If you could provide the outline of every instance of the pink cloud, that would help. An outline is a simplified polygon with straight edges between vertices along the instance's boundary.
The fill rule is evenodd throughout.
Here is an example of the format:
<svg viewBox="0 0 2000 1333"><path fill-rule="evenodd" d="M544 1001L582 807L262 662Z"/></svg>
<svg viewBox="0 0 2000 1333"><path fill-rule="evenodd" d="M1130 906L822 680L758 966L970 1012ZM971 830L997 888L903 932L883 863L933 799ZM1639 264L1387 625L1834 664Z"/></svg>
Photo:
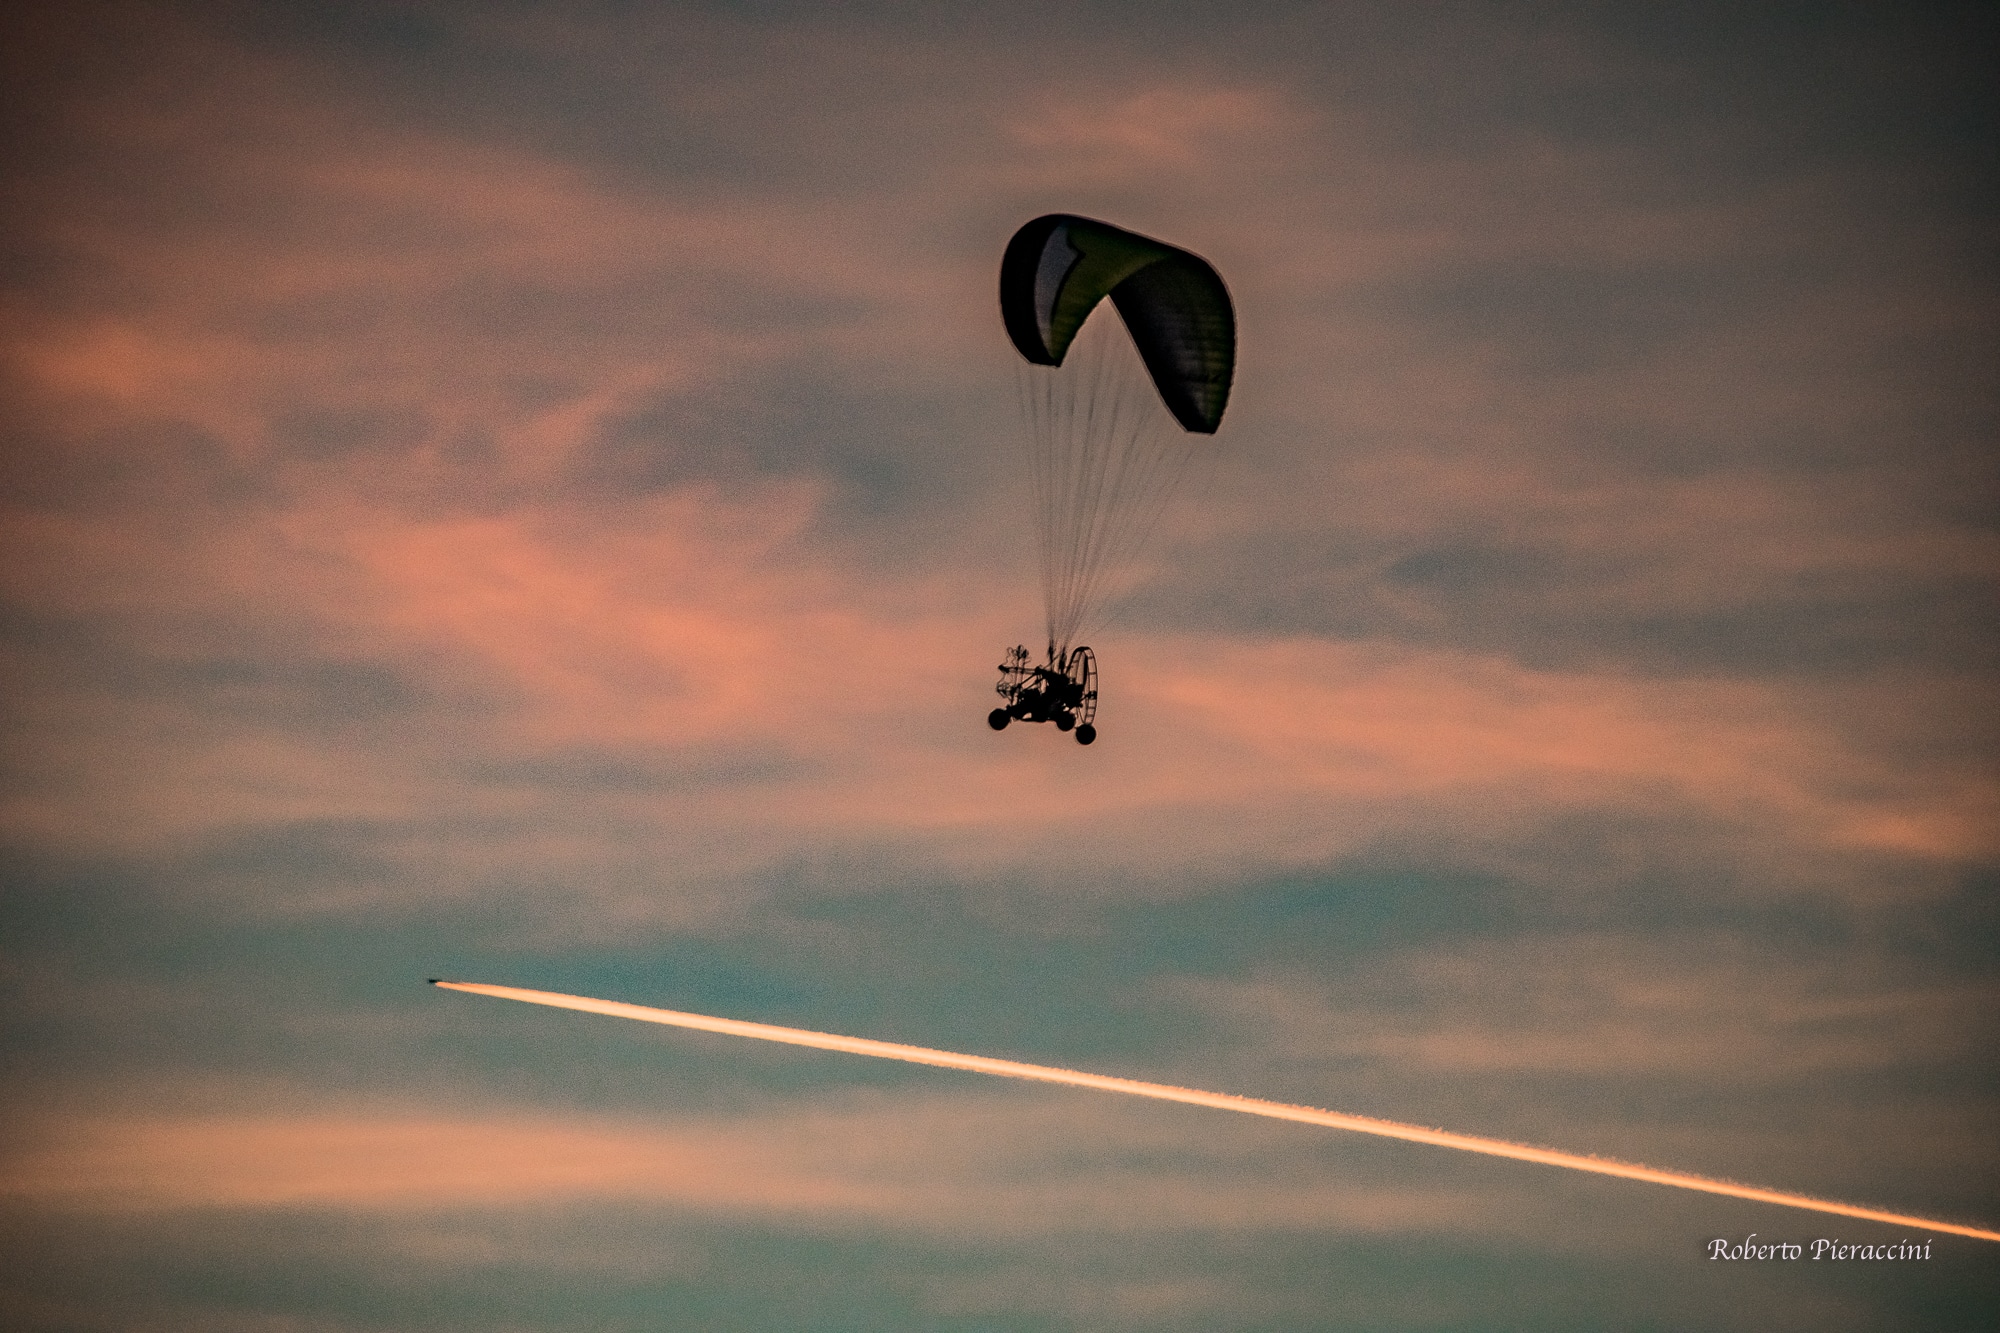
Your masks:
<svg viewBox="0 0 2000 1333"><path fill-rule="evenodd" d="M1187 86L1179 83L1136 92L1094 96L1083 89L1068 89L1061 95L1045 95L1040 104L1008 125L1010 136L1048 164L1062 163L1076 185L1101 186L1107 175L1119 179L1166 169L1215 169L1225 154L1246 148L1261 156L1271 152L1275 139L1299 127L1302 117L1267 87Z"/></svg>
<svg viewBox="0 0 2000 1333"><path fill-rule="evenodd" d="M1105 740L1085 754L1049 735L985 732L986 652L1033 622L1027 606L991 584L974 600L955 573L904 583L818 561L801 536L819 501L811 488L777 485L731 497L701 486L608 507L427 518L328 493L290 511L221 523L197 535L70 518L17 517L3 531L21 557L6 566L16 603L125 622L157 658L198 662L215 649L207 625L242 624L241 650L280 663L346 659L387 665L427 700L419 732L396 720L316 732L183 712L175 698L108 700L82 684L46 681L30 708L46 741L43 783L3 810L16 833L78 845L160 846L261 820L547 810L584 800L696 878L804 846L919 845L961 870L1070 860L1087 834L1086 866L1128 873L1177 865L1308 864L1446 819L1465 836L1519 837L1560 811L1676 809L1756 830L1779 846L1875 849L1947 861L1990 851L1996 785L1978 766L1908 765L1778 685L1533 670L1496 658L1378 644L1123 636L1106 645ZM650 766L716 751L768 756L777 767L746 778L690 778L671 793L537 791L467 779L470 769L586 750ZM713 866L669 851L690 819L741 848ZM884 645L893 645L893 689L870 685Z"/></svg>
<svg viewBox="0 0 2000 1333"><path fill-rule="evenodd" d="M145 854L280 820L478 818L507 832L409 835L425 876L472 883L524 862L574 884L626 856L691 892L790 856L929 861L946 872L1092 881L1313 863L1428 829L1489 847L1521 841L1571 811L1648 811L1745 827L1776 861L1796 849L1881 851L1941 864L1991 853L2000 797L1991 766L1938 739L1966 710L1930 673L1896 673L1830 693L1794 682L1535 668L1469 649L1286 635L1110 635L1103 740L1092 752L981 728L992 655L1036 626L1029 574L987 563L1019 535L986 495L1012 423L998 417L965 438L966 488L914 558L882 568L829 534L830 482L804 469L727 484L687 479L642 496L588 497L570 470L632 413L809 361L859 387L976 397L1004 375L987 269L937 240L979 172L949 163L849 197L715 184L677 192L530 149L403 125L323 76L183 32L189 60L234 71L158 110L143 93L101 90L74 133L169 163L188 210L129 227L91 203L106 183L51 165L27 182L44 243L127 284L124 301L42 299L7 323L3 352L29 387L34 426L67 464L119 478L99 495L0 515L8 596L40 616L89 623L153 667L368 665L409 686L412 714L315 729L74 678L23 656L25 753L40 777L0 805L0 823L36 844ZM1351 306L1355 289L1443 262L1734 253L1806 205L1774 194L1706 207L1644 206L1583 149L1522 141L1477 157L1411 158L1284 84L1124 82L1095 102L1052 75L1039 101L996 79L970 88L994 163L1058 183L1078 162L1186 159L1303 183L1296 195L1164 213L1189 243L1234 234L1247 322L1243 407L1222 441L1225 483L1188 501L1195 536L1254 532L1301 551L1332 539L1361 553L1300 595L1375 600L1436 638L1451 626L1382 573L1411 550L1471 536L1615 568L1542 594L1575 617L1727 611L1810 575L1993 577L2000 559L1990 535L1922 518L1922 486L1756 470L1669 480L1547 443L1596 411L1703 429L1792 411L1831 344L1796 346L1753 323L1551 391L1507 378L1501 354ZM584 752L669 775L645 791L578 791L475 776ZM301 449L285 421L303 409L403 414L402 437L353 451ZM840 307L826 320L733 321L718 314L744 293ZM659 455L700 459L726 423L660 430ZM1566 232L1521 193L1559 185L1579 197ZM621 834L592 852L558 815L581 806ZM1775 388L1739 367L1750 348L1800 372ZM743 89L719 74L685 96L726 100ZM922 44L868 57L907 75ZM1834 417L1870 390L1831 383ZM726 753L752 776L700 776ZM1311 160L1340 166L1335 184L1296 171ZM1946 315L1876 310L1893 327ZM536 319L502 317L532 296Z"/></svg>
<svg viewBox="0 0 2000 1333"><path fill-rule="evenodd" d="M0 1197L63 1212L138 1214L189 1209L312 1209L396 1218L487 1209L551 1210L627 1204L776 1219L818 1228L888 1227L963 1236L1205 1229L1391 1231L1476 1228L1496 1222L1494 1201L1446 1184L1386 1188L1353 1181L1331 1189L1325 1164L1280 1167L1310 1146L1298 1138L1229 1132L1205 1135L1198 1119L1123 1114L1082 1100L918 1093L894 1099L870 1096L726 1117L674 1116L634 1120L528 1113L474 1114L373 1107L302 1113L73 1115L25 1126L0 1169ZM1136 1146L1158 1165L1124 1165Z"/></svg>

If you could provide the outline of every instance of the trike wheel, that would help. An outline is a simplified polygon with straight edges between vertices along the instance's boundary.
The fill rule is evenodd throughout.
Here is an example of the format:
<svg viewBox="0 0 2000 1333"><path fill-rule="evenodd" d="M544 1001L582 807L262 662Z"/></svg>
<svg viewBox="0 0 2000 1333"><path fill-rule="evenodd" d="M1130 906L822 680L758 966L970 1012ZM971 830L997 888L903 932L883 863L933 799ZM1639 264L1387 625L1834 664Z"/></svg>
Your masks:
<svg viewBox="0 0 2000 1333"><path fill-rule="evenodd" d="M1070 651L1066 665L1066 677L1079 689L1080 699L1075 710L1075 721L1079 724L1088 724L1094 721L1098 695L1098 675L1094 654L1088 646L1078 646Z"/></svg>

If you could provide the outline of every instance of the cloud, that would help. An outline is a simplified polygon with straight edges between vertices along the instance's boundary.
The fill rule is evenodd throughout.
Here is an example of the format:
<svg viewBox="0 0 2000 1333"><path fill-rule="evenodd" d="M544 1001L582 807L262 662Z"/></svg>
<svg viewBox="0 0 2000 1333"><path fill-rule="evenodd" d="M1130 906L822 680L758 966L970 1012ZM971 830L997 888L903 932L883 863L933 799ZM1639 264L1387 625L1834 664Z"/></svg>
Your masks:
<svg viewBox="0 0 2000 1333"><path fill-rule="evenodd" d="M1277 1085L1264 1095L1299 1101L1338 1087L1349 1103L1379 1114L1840 1198L1938 1197L1945 1211L1978 1209L1958 1183L1990 1155L1991 1100L1960 1082L1990 1038L1993 986L1976 978L1929 975L1857 947L1833 954L1786 947L1752 932L1549 931L1383 950L1332 969L1267 964L1244 976L1183 977L1157 983L1163 1001L1191 1008L1215 1026L1210 1065L1190 1080Z"/></svg>
<svg viewBox="0 0 2000 1333"><path fill-rule="evenodd" d="M201 858L243 839L333 821L376 843L393 869L374 889L327 883L324 901L379 904L402 875L434 885L600 884L606 912L739 890L778 863L1130 883L1321 864L1389 841L1519 845L1573 813L1642 811L1744 828L1781 849L1856 849L1936 865L1991 855L1992 775L1940 735L1970 686L1864 645L1910 633L1909 604L1935 591L1939 648L1975 644L1955 609L2000 560L1986 535L1925 514L1922 485L1883 470L1812 479L1763 465L1671 477L1625 446L1576 471L1578 423L1592 417L1678 432L1701 403L1723 433L1823 382L1854 407L1808 349L1776 391L1725 363L1783 343L1767 323L1691 336L1554 392L1510 360L1518 332L1479 325L1462 283L1557 260L1596 271L1739 264L1824 192L1693 200L1639 198L1631 156L1546 138L1412 157L1290 76L1174 81L1143 61L1102 82L1066 80L1070 49L1026 95L993 72L959 90L979 114L911 150L943 174L829 199L780 176L657 172L352 93L319 57L155 16L161 41L216 78L158 101L159 75L72 85L55 140L135 165L115 178L82 155L37 158L26 172L28 233L42 252L107 280L36 288L5 341L43 455L0 525L26 733L1 819L33 846ZM1242 427L1129 632L1106 645L1106 741L1089 755L978 729L988 655L1032 627L1001 463L1006 423L980 419L992 243L947 221L1019 184L978 183L987 170L1086 173L1115 193L1164 167L1301 180L1247 217L1181 204L1162 223L1229 240L1247 325ZM842 98L868 70L919 103L936 95L919 56L966 51L951 32L780 55ZM620 58L615 76L707 124L727 108L768 141L774 112L744 98L770 74L723 64L677 91L644 59ZM1893 664L1881 679L1814 696L1766 668L1797 661ZM455 41L525 53L532 33L455 17ZM1921 333L1960 317L1950 305L1873 317ZM1576 198L1565 232L1510 181ZM689 19L693 41L733 49L727 23ZM550 50L600 49L611 35L586 24ZM772 402L826 392L827 405L787 417ZM1396 447L1322 448L1329 430ZM1313 160L1341 166L1337 185L1297 174ZM947 432L909 420L940 404Z"/></svg>
<svg viewBox="0 0 2000 1333"><path fill-rule="evenodd" d="M404 8L110 5L7 17L9 289L0 334L9 447L0 459L0 832L15 1059L0 1180L31 1288L0 1297L0 1322L28 1326L379 1329L449 1310L469 1328L564 1326L695 1309L743 1326L927 1326L985 1315L1093 1326L1552 1323L1869 1327L1981 1294L1968 1269L1876 1296L1698 1285L1669 1245L1740 1215L1610 1182L1566 1185L1509 1164L977 1087L858 1092L776 1063L670 1083L571 1039L401 1009L425 958L470 958L539 985L610 975L635 997L962 1045L1611 1153L1915 1209L1972 1210L1991 1138L1979 886L1994 861L1990 228L1977 153L1986 99L1962 17L1482 16L1448 6L1020 11ZM1099 744L983 725L997 652L1039 625L992 266L1013 225L1056 208L1110 217L1207 254L1236 294L1244 351L1229 421L1156 544L1128 614L1096 639L1106 675Z"/></svg>
<svg viewBox="0 0 2000 1333"><path fill-rule="evenodd" d="M1193 1229L1417 1231L1491 1225L1490 1207L1459 1187L1329 1186L1324 1164L1287 1172L1279 1163L1307 1145L1229 1131L1204 1139L1200 1122L1119 1114L1065 1099L922 1094L891 1099L867 1096L724 1117L672 1117L642 1121L526 1113L455 1114L432 1109L367 1107L250 1114L69 1116L20 1127L0 1187L9 1200L59 1212L141 1214L199 1209L309 1209L395 1218L492 1209L561 1210L642 1205L832 1229L887 1227L960 1238Z"/></svg>
<svg viewBox="0 0 2000 1333"><path fill-rule="evenodd" d="M1448 810L1460 836L1519 839L1559 812L1679 809L1803 848L1857 848L1949 862L1989 855L1993 785L1975 766L1911 768L1763 684L1530 671L1502 660L1392 646L1135 635L1106 651L1106 742L1082 757L1043 736L983 733L979 648L1011 637L995 606L953 612L955 575L899 587L815 563L801 537L819 501L808 488L780 485L730 498L703 486L581 511L425 518L323 495L314 507L183 537L61 518L18 521L11 587L16 606L117 627L129 667L109 678L44 679L30 709L43 739L27 750L39 778L6 808L17 837L78 851L177 852L255 828L331 818L401 828L483 824L451 881L490 858L562 861L563 813L589 810L662 851L661 878L686 884L810 848L924 844L963 874L1019 863L1041 837L1093 835L1086 864L1123 873L1192 865L1310 865L1413 832ZM756 846L713 863L667 852L690 819ZM894 688L872 686L883 644L894 644Z"/></svg>
<svg viewBox="0 0 2000 1333"><path fill-rule="evenodd" d="M1268 1049L1272 1062L1370 1060L1403 1070L1450 1077L1545 1074L1693 1079L1728 1083L1795 1082L1834 1071L1882 1078L1897 1070L1961 1068L1979 1042L1990 989L1983 982L1884 976L1880 963L1782 959L1756 942L1729 936L1560 934L1429 947L1375 960L1337 978L1273 975L1254 980L1189 979L1172 983L1174 992L1238 1027L1242 1037Z"/></svg>
<svg viewBox="0 0 2000 1333"><path fill-rule="evenodd" d="M1043 92L1041 103L1008 124L1008 134L1037 160L1043 188L1102 188L1108 182L1128 183L1168 171L1213 172L1223 167L1232 153L1247 151L1264 158L1284 135L1302 128L1303 116L1282 104L1272 89L1188 85L1180 82L1133 92L1069 89L1060 94Z"/></svg>

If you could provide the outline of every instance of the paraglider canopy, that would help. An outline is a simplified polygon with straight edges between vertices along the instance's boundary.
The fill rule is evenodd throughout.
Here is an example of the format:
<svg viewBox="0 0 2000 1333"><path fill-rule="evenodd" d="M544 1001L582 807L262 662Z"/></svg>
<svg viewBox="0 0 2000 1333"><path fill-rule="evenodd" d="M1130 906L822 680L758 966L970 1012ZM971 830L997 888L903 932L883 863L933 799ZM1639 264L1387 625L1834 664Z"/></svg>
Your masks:
<svg viewBox="0 0 2000 1333"><path fill-rule="evenodd" d="M1087 316L1107 294L1114 303L1165 405L1186 432L1214 434L1227 404L1235 361L1234 315L1228 292L1214 268L1194 253L1094 220L1068 214L1049 214L1024 224L1009 242L1001 265L1000 298L1005 325L1017 350L1030 364L1059 367Z"/></svg>

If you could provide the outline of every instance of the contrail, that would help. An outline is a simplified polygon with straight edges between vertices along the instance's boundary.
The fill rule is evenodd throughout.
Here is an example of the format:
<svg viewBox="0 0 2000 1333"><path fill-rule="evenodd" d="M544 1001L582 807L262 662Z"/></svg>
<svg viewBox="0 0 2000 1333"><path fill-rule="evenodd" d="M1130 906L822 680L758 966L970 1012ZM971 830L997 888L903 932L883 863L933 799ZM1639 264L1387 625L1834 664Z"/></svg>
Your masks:
<svg viewBox="0 0 2000 1333"><path fill-rule="evenodd" d="M1333 1128L1860 1219L1949 1233L1989 1241L2000 1241L2000 1232L1644 1166L1296 1105L965 1054L521 988L433 979L431 984L448 989L609 1016L821 1049L1184 1103Z"/></svg>

